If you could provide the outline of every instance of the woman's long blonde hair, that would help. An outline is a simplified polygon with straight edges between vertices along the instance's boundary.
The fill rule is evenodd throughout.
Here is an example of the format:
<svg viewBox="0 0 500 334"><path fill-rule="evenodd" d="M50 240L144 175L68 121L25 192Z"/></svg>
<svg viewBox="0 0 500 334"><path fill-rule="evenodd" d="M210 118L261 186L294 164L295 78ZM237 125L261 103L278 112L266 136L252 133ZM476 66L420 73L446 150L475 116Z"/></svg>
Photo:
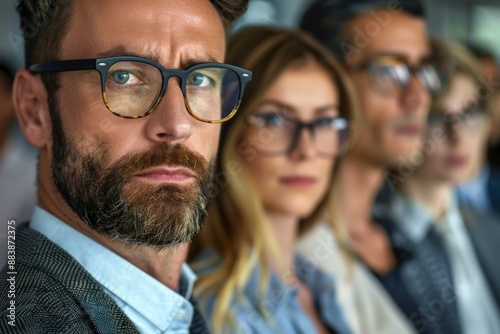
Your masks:
<svg viewBox="0 0 500 334"><path fill-rule="evenodd" d="M243 290L253 270L259 265L262 274L259 289L260 295L264 296L269 279L268 258L269 254L279 262L281 256L265 219L263 205L253 184L245 168L245 160L250 159L256 154L255 150L240 141L246 125L245 116L255 110L272 84L285 70L302 66L312 59L330 73L339 93L339 115L352 120L356 109L353 91L344 71L331 53L306 33L297 30L277 29L266 27L251 27L237 33L229 42L226 62L253 71L253 79L246 88L239 110L233 119L223 125L219 147L217 179L220 187L219 193L210 206L204 228L191 247L189 259L193 260L202 251L209 249L215 252L216 258L193 263L192 266L200 271L195 289L195 294L202 304L206 295L217 295L211 320L215 334L221 332L233 323L229 305L236 298L243 295ZM299 234L303 233L322 217L328 209L327 217L335 217L337 213L333 185L317 206L312 214L301 221L299 225ZM347 236L342 224L337 224L331 219L336 235ZM332 184L336 173L333 169L331 177Z"/></svg>

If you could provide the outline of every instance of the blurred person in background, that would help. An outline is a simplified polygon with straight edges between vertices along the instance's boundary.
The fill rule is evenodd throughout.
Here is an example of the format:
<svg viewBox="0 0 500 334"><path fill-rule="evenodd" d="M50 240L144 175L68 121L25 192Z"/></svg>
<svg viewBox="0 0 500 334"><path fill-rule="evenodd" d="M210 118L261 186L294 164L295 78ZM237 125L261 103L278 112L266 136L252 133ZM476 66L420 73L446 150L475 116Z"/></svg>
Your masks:
<svg viewBox="0 0 500 334"><path fill-rule="evenodd" d="M487 117L486 125L482 127L478 136L481 139L479 149L471 155L471 159L468 177L461 180L461 183L457 185L457 192L459 204L465 208L478 213L487 214L495 216L500 223L500 169L496 166L488 162L487 158L488 144L488 135L490 134L498 116L493 114L499 108L500 98L500 91L498 91L490 97L483 108Z"/></svg>
<svg viewBox="0 0 500 334"><path fill-rule="evenodd" d="M229 40L227 61L238 66L245 66L253 72L253 78L242 101L240 111L222 132L219 150L219 175L227 177L226 185L210 207L204 229L191 246L191 264L198 276L195 293L202 311L211 324L214 333L351 333L337 304L334 278L315 267L313 259L296 256L294 248L297 237L315 224L327 209L331 218L335 215L332 183L336 170L337 157L346 145L354 105L352 91L346 80L344 71L330 53L310 36L300 31L253 27L241 31ZM332 229L342 229L331 220Z"/></svg>
<svg viewBox="0 0 500 334"><path fill-rule="evenodd" d="M429 236L408 251L406 241L398 237L398 232L388 220L387 213L373 204L384 180L392 176L386 172L391 168L396 168L420 150L432 93L438 92L442 87L440 72L432 56L422 4L418 1L338 0L320 0L307 9L300 23L302 28L310 32L339 57L354 83L361 105L360 135L340 163L338 190L341 195L341 215L347 226L350 239L348 245L336 245L334 239L329 243L330 261L319 262L322 269L341 274L339 280L346 286L352 285L350 292L340 296L341 305L346 311L348 319L358 333L407 333L415 329L408 329L410 321L419 333L461 333L454 300L436 316L427 314L430 304L449 291L452 283L446 255L438 242ZM304 237L300 250L303 255L314 256L317 243L324 242L325 226L319 226ZM336 252L350 252L356 260L353 276L349 276L348 265L336 260ZM429 262L434 264L440 269L432 272L424 270ZM388 179L394 184L398 180Z"/></svg>
<svg viewBox="0 0 500 334"><path fill-rule="evenodd" d="M480 170L479 176L469 182L474 183L477 179L481 185L482 182L482 189L484 189L484 183L485 177L480 177L486 173L488 175L486 184L489 202L489 207L496 215L500 216L500 88L497 88L488 99L486 108L491 118L491 128L489 140L489 147L487 155L487 159L482 160L483 165L483 170Z"/></svg>
<svg viewBox="0 0 500 334"><path fill-rule="evenodd" d="M481 76L483 79L483 83L487 83L489 84L485 87L484 96L489 102L487 107L492 117L492 126L489 144L490 145L487 157L489 163L493 168L500 169L500 112L499 108L500 98L500 71L494 53L485 46L477 43L467 43L467 48L479 61L481 69Z"/></svg>
<svg viewBox="0 0 500 334"><path fill-rule="evenodd" d="M452 66L447 88L434 100L428 120L428 128L425 135L424 145L427 149L422 156L423 161L404 181L400 183L388 202L388 211L403 235L414 243L418 243L429 231L433 230L441 242L449 258L463 334L475 333L490 334L500 333L500 269L498 265L498 255L500 251L500 223L467 211L462 213L454 195L454 186L468 177L477 160L476 155L481 155L488 135L489 117L484 109L485 101L478 98L477 88L480 84L480 68L475 58L461 45L436 39L433 43L434 52L440 58L446 58ZM447 307L447 298L443 298L433 306L437 309ZM422 269L426 271L432 271L437 269L431 266Z"/></svg>
<svg viewBox="0 0 500 334"><path fill-rule="evenodd" d="M498 65L496 61L494 53L483 46L477 43L472 43L466 43L465 46L472 55L477 58L480 68L479 76L480 76L482 81L494 83L498 80L498 76L500 75Z"/></svg>
<svg viewBox="0 0 500 334"><path fill-rule="evenodd" d="M475 92L478 98L481 102L482 107L488 113L487 126L482 128L483 132L479 134L482 144L478 151L471 156L472 160L469 165L467 178L462 180L462 183L457 186L458 200L460 205L467 208L471 211L485 214L490 213L500 217L500 158L500 109L500 78L495 58L493 53L475 44L468 44L467 48L476 58L478 70L476 74L477 87Z"/></svg>
<svg viewBox="0 0 500 334"><path fill-rule="evenodd" d="M28 221L36 204L36 183L37 151L27 143L18 127L12 99L12 89L14 78L13 69L6 63L0 61L0 268L3 268L7 260L7 245L8 221L14 220L20 223Z"/></svg>
<svg viewBox="0 0 500 334"><path fill-rule="evenodd" d="M488 147L487 156L486 160L483 155L481 162L483 169L479 171L478 176L470 181L473 185L475 181L479 181L482 189L484 189L485 183L485 174L487 174L487 179L486 184L489 203L488 209L496 215L500 217L500 87L495 89L487 100L487 104L486 109L491 119L491 126Z"/></svg>
<svg viewBox="0 0 500 334"><path fill-rule="evenodd" d="M496 89L487 100L487 104L486 108L490 114L491 119L491 130L489 139L489 143L492 147L489 152L493 153L494 147L500 143L500 89ZM500 167L499 163L494 165L496 168ZM493 165L493 160L489 162Z"/></svg>

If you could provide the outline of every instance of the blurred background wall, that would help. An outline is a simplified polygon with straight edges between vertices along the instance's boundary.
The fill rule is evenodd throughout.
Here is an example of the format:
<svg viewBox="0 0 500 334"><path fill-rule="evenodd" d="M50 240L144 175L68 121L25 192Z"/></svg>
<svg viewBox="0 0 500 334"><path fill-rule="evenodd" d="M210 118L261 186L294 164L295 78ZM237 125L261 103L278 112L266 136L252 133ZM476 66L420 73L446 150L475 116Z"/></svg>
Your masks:
<svg viewBox="0 0 500 334"><path fill-rule="evenodd" d="M423 0L426 7L429 31L434 36L439 36L462 42L473 42L485 47L496 54L497 61L500 60L500 0ZM316 0L251 0L249 10L239 25L258 23L279 25L291 27L295 27L305 7Z"/></svg>
<svg viewBox="0 0 500 334"><path fill-rule="evenodd" d="M463 42L475 42L496 53L497 61L500 60L500 0L423 0L426 6L429 29L432 35L444 37ZM304 8L315 0L251 0L249 11L236 28L246 24L255 23L271 24L290 27L294 27L301 15ZM15 66L22 66L23 56L22 43L18 20L15 10L16 0L0 0L0 54L2 58L7 60Z"/></svg>
<svg viewBox="0 0 500 334"><path fill-rule="evenodd" d="M0 56L3 61L6 61L14 67L18 67L23 65L24 52L22 46L22 35L19 26L19 22L15 8L17 1L15 0L0 0Z"/></svg>

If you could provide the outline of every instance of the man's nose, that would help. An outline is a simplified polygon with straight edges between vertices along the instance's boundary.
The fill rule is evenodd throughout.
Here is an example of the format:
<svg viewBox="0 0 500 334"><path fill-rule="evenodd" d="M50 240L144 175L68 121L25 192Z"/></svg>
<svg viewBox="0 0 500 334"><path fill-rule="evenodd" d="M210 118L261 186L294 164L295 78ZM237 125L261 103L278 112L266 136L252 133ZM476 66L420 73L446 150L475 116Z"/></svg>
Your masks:
<svg viewBox="0 0 500 334"><path fill-rule="evenodd" d="M401 98L401 102L404 112L413 112L421 110L428 112L428 108L422 108L425 106L430 106L430 93L427 88L424 84L419 78L417 73L413 72L410 77L408 84L402 92Z"/></svg>
<svg viewBox="0 0 500 334"><path fill-rule="evenodd" d="M465 139L463 138L467 129L463 119L459 118L458 118L451 121L450 122L447 127L447 135L451 143L456 144L460 143L460 142Z"/></svg>
<svg viewBox="0 0 500 334"><path fill-rule="evenodd" d="M167 83L167 88L165 93L156 107L147 118L146 134L149 139L156 142L169 142L173 144L181 143L193 133L193 123L197 121L188 113L185 103L185 99L180 86L180 79L176 77L170 77Z"/></svg>

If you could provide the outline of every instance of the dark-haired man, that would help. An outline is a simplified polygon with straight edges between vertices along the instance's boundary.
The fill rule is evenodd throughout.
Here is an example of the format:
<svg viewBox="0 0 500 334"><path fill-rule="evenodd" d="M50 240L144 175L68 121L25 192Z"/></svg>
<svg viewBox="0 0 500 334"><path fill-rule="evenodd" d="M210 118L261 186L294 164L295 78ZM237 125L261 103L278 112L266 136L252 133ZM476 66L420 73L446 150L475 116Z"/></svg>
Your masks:
<svg viewBox="0 0 500 334"><path fill-rule="evenodd" d="M16 221L9 222L13 236L7 266L0 276L0 332L51 333L182 333L207 331L204 321L190 302L194 276L183 263L188 241L199 231L206 204L214 188L212 177L213 163L218 144L220 123L230 118L236 110L245 82L251 78L250 72L223 64L225 49L225 28L245 10L247 1L189 0L157 0L142 2L130 0L83 1L23 0L18 7L25 36L26 70L18 71L14 87L14 102L22 132L29 142L40 149L38 189L38 203L28 228L15 231Z"/></svg>
<svg viewBox="0 0 500 334"><path fill-rule="evenodd" d="M356 88L361 106L361 119L357 129L359 133L351 149L341 163L339 177L342 213L346 222L354 251L387 290L395 302L410 320L419 333L460 333L460 325L457 317L456 296L447 299L446 307L434 315L433 302L453 291L451 275L448 269L448 262L440 243L433 239L432 233L414 238L403 236L391 222L387 220L386 213L375 210L374 216L372 209L378 191L385 178L393 186L405 180L386 173L389 168L412 168L412 164L420 162L413 157L422 154L421 139L426 123L432 92L439 91L442 85L438 70L432 60L422 4L415 0L320 0L307 9L300 24L303 29L311 33L334 52L343 63ZM429 265L437 266L438 270L428 271Z"/></svg>

